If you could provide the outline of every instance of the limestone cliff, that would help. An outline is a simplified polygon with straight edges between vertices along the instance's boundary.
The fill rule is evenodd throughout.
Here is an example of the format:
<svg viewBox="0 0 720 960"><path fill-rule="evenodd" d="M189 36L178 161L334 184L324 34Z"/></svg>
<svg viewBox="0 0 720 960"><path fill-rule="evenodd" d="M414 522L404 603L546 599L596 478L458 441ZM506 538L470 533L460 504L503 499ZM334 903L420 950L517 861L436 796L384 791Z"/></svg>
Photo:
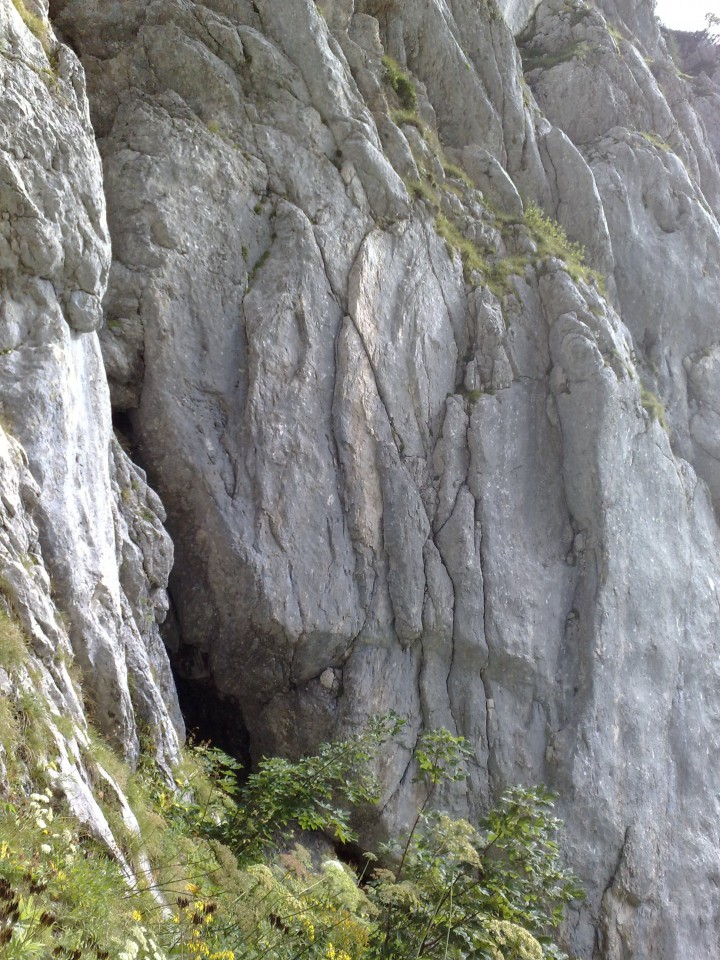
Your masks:
<svg viewBox="0 0 720 960"><path fill-rule="evenodd" d="M52 0L50 14L57 36L34 37L8 0L2 0L2 306L0 398L8 440L4 471L20 505L4 506L24 531L6 560L19 579L2 588L39 644L45 622L50 661L70 640L100 724L134 754L136 717L148 724L162 762L172 762L181 722L157 623L164 618L171 551L158 498L112 437L109 408L164 505L175 552L165 639L190 700L238 752L301 751L391 708L408 717L412 736L429 726L445 725L470 739L476 755L468 785L446 802L476 812L507 783L545 781L558 792L570 835L568 857L590 894L567 924L567 944L582 958L716 959L720 946L720 898L718 617L720 465L720 186L715 49L687 76L672 61L648 0L403 0L123 0ZM406 821L414 799L407 751L387 755L382 829ZM72 685L47 670L73 710Z"/></svg>
<svg viewBox="0 0 720 960"><path fill-rule="evenodd" d="M121 856L103 814L94 799L81 749L87 745L87 717L133 761L138 755L138 721L145 725L157 759L167 770L176 758L183 727L168 661L157 627L167 611L166 589L173 547L162 525L165 515L159 500L113 437L108 389L97 336L110 259L101 168L91 129L82 67L35 16L36 37L13 4L0 5L0 130L0 267L2 282L0 333L0 579L5 621L9 613L30 640L31 657L14 680L0 668L0 687L5 703L22 712L25 697L35 702L34 722L43 726L56 757L54 778L80 820ZM3 744L0 781L6 778L9 744Z"/></svg>

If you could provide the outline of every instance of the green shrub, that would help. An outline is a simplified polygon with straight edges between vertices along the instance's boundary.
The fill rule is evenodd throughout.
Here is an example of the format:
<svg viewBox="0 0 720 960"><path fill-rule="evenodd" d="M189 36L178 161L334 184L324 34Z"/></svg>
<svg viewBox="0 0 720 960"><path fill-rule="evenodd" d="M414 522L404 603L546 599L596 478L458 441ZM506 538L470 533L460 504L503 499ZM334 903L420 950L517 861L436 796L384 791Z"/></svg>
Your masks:
<svg viewBox="0 0 720 960"><path fill-rule="evenodd" d="M489 266L486 272L486 284L499 298L509 292L511 277L522 277L530 261L527 256L517 255L499 259Z"/></svg>
<svg viewBox="0 0 720 960"><path fill-rule="evenodd" d="M478 960L532 960L563 956L549 938L565 903L581 895L573 879L560 865L551 796L544 791L516 788L476 827L431 809L443 782L463 780L470 751L465 741L443 729L424 732L415 749L416 782L425 784L424 798L409 833L382 849L384 867L369 853L361 870L309 850L292 839L293 830L321 833L339 843L353 839L350 809L378 801L378 787L370 769L378 752L403 726L394 714L372 720L367 729L296 761L269 757L242 783L238 762L205 744L187 749L173 790L146 757L136 773L119 770L96 738L85 763L89 768L97 757L121 779L143 831L143 844L127 850L138 868L143 850L151 855L156 880L143 879L129 890L116 863L69 818L50 790L12 800L0 814L0 953L11 960L45 957L134 960L206 957L210 960L457 960L471 955Z"/></svg>
<svg viewBox="0 0 720 960"><path fill-rule="evenodd" d="M123 944L132 927L131 909L122 909L129 892L119 870L106 855L82 839L75 823L55 813L52 792L48 790L4 804L0 822L0 942L2 955L10 960L27 960L52 956L70 957L78 950L83 957L108 957L116 944Z"/></svg>
<svg viewBox="0 0 720 960"><path fill-rule="evenodd" d="M463 266L463 271L466 282L472 282L474 274L484 277L487 268L487 264L481 253L472 241L463 236L457 227L446 217L442 214L438 214L435 219L435 229L439 236L443 238L450 253L457 252L460 256Z"/></svg>
<svg viewBox="0 0 720 960"><path fill-rule="evenodd" d="M539 252L543 255L555 256L561 259L567 259L584 260L584 250L579 244L571 243L568 239L564 229L561 225L543 213L535 203L528 203L525 207L525 221L539 247Z"/></svg>
<svg viewBox="0 0 720 960"><path fill-rule="evenodd" d="M608 33L612 39L616 52L620 52L621 47L620 45L627 39L620 29L609 22L606 22Z"/></svg>
<svg viewBox="0 0 720 960"><path fill-rule="evenodd" d="M510 279L514 276L522 276L529 261L526 257L520 256L506 257L490 262L474 242L463 236L455 225L445 215L440 214L435 217L435 230L445 241L450 253L457 252L460 256L462 262L465 281L469 283L482 282L497 296L501 298L510 291Z"/></svg>
<svg viewBox="0 0 720 960"><path fill-rule="evenodd" d="M395 93L403 108L414 113L417 108L417 96L415 86L412 80L402 70L397 62L392 57L385 55L382 60L385 73L385 78Z"/></svg>
<svg viewBox="0 0 720 960"><path fill-rule="evenodd" d="M440 198L437 190L431 185L427 179L421 179L419 180L411 180L406 182L407 189L413 197L418 200L423 200L427 202L433 210L439 211L440 207Z"/></svg>
<svg viewBox="0 0 720 960"><path fill-rule="evenodd" d="M423 733L415 751L418 781L426 784L426 794L408 835L383 848L382 855L393 868L368 867L360 876L335 860L316 868L302 846L268 859L279 833L267 828L272 819L288 843L290 822L328 829L337 837L349 836L344 822L338 835L336 809L326 805L339 789L345 802L364 802L377 795L365 768L377 748L399 726L397 718L386 718L370 731L340 743L323 745L317 754L294 763L266 761L251 785L236 786L233 766L217 751L203 751L206 776L217 784L217 795L181 813L186 828L207 830L208 814L233 857L234 887L246 910L225 928L225 942L232 944L238 957L252 956L252 943L280 958L321 957L327 960L396 960L473 956L495 960L543 957L543 944L552 945L548 934L560 921L564 904L583 896L571 874L561 866L555 835L559 825L551 814L554 798L542 789L511 789L478 827L436 812L427 813L441 783L464 779L469 750L465 741L443 729ZM244 809L239 818L226 816L237 801ZM243 930L243 950L238 950L232 931ZM222 795L226 804L218 818L217 802ZM309 785L320 785L320 815L317 796ZM553 945L554 957L564 955ZM247 835L256 837L249 848Z"/></svg>
<svg viewBox="0 0 720 960"><path fill-rule="evenodd" d="M588 267L585 261L585 251L582 245L569 241L563 227L551 218L544 214L535 203L527 203L525 207L525 222L538 246L538 256L543 257L551 256L565 261L568 272L574 280L588 283L592 282L603 292L605 288L605 280L599 272Z"/></svg>
<svg viewBox="0 0 720 960"><path fill-rule="evenodd" d="M409 957L443 960L470 955L487 960L523 957L542 960L544 942L550 945L549 931L561 922L564 905L583 896L574 877L561 864L555 836L560 824L551 814L554 797L542 788L509 790L477 829L467 822L434 812L426 816L424 811L440 782L464 778L463 763L469 752L464 740L440 729L421 736L416 753L420 774L428 788L425 800L400 854L397 869L377 871L369 886L369 897L379 910L369 956L397 960ZM555 957L564 956L554 945Z"/></svg>
<svg viewBox="0 0 720 960"><path fill-rule="evenodd" d="M350 824L351 807L378 801L379 787L369 769L381 746L398 733L402 723L396 715L373 718L361 733L338 742L322 744L317 753L293 762L281 757L264 758L242 785L238 784L239 763L220 751L202 745L195 750L204 768L204 796L169 796L162 790L167 813L206 838L220 841L232 849L240 864L261 862L271 850L291 838L295 829L326 832L339 842L346 843L356 838Z"/></svg>

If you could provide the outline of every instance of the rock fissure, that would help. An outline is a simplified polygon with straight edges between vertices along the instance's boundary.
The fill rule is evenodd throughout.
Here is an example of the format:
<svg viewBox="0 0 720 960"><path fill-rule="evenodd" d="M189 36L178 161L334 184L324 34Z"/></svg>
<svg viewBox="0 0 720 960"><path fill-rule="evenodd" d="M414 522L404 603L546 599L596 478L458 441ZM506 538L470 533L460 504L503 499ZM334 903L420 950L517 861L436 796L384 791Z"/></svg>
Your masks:
<svg viewBox="0 0 720 960"><path fill-rule="evenodd" d="M338 1L270 3L123 0L123 6L54 0L51 12L86 69L61 45L52 91L43 81L40 47L19 19L0 8L0 124L8 172L0 184L0 442L3 530L3 594L24 619L56 700L80 720L83 709L51 651L69 649L70 637L56 615L62 606L99 724L134 759L139 720L150 730L155 753L166 771L176 756L182 723L161 636L173 550L172 615L164 630L189 714L245 758L275 751L297 755L391 708L406 717L409 740L435 725L466 735L476 753L467 782L442 798L457 814L477 814L511 782L551 779L568 826L568 857L589 891L564 932L566 949L584 959L718 957L717 911L720 850L706 814L718 793L715 654L720 583L717 304L720 300L718 70L705 66L702 83L678 78L647 2L602 0L597 10L561 0L504 0L498 5L418 0L394 12L381 3ZM417 793L405 747L386 751L380 820L362 828L386 836L408 821ZM554 215L608 280L594 289L552 220L538 222L530 201ZM109 402L168 512L113 440ZM397 58L406 105L385 77L384 52ZM679 55L716 62L685 37ZM667 416L671 446L650 420Z"/></svg>

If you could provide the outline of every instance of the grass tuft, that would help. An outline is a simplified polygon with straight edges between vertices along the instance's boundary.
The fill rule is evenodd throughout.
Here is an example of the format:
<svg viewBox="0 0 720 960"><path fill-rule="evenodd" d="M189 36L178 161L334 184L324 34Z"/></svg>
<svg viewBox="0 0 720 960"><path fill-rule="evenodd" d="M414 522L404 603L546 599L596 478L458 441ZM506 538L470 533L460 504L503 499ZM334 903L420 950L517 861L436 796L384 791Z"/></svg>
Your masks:
<svg viewBox="0 0 720 960"><path fill-rule="evenodd" d="M583 246L569 240L563 227L558 223L543 213L535 203L528 203L525 208L525 222L537 244L539 257L554 257L565 262L569 274L575 282L593 283L601 292L605 293L605 279L599 272L587 266L585 260L586 254Z"/></svg>
<svg viewBox="0 0 720 960"><path fill-rule="evenodd" d="M664 430L668 433L670 432L669 424L667 419L665 406L660 398L653 392L641 385L640 390L640 398L642 407L648 414L651 420L657 421Z"/></svg>
<svg viewBox="0 0 720 960"><path fill-rule="evenodd" d="M639 136L648 143L663 152L672 152L672 149L666 141L659 135L653 132L637 131Z"/></svg>
<svg viewBox="0 0 720 960"><path fill-rule="evenodd" d="M27 9L23 0L12 0L13 5L24 23L27 27L40 42L46 55L50 57L53 52L53 46L49 26L46 20Z"/></svg>
<svg viewBox="0 0 720 960"><path fill-rule="evenodd" d="M425 140L428 138L428 129L424 122L413 111L405 109L398 109L390 111L390 116L392 120L397 126L408 125L414 126L421 134Z"/></svg>
<svg viewBox="0 0 720 960"><path fill-rule="evenodd" d="M435 220L435 228L438 235L444 239L449 249L459 254L463 265L463 272L466 282L472 282L474 275L479 273L481 277L485 277L487 270L487 263L473 242L464 236L456 226L443 214L439 214Z"/></svg>
<svg viewBox="0 0 720 960"><path fill-rule="evenodd" d="M410 193L415 199L425 201L435 210L440 210L440 199L437 190L424 178L419 180L409 180L406 185Z"/></svg>
<svg viewBox="0 0 720 960"><path fill-rule="evenodd" d="M28 660L28 650L22 630L14 619L0 606L0 667L12 674Z"/></svg>
<svg viewBox="0 0 720 960"><path fill-rule="evenodd" d="M460 181L468 187L472 189L474 188L474 184L464 169L460 166L456 164L448 162L443 162L443 169L446 177Z"/></svg>
<svg viewBox="0 0 720 960"><path fill-rule="evenodd" d="M403 108L414 113L417 108L417 96L415 86L413 82L392 57L385 55L382 60L385 71L385 78L395 93Z"/></svg>

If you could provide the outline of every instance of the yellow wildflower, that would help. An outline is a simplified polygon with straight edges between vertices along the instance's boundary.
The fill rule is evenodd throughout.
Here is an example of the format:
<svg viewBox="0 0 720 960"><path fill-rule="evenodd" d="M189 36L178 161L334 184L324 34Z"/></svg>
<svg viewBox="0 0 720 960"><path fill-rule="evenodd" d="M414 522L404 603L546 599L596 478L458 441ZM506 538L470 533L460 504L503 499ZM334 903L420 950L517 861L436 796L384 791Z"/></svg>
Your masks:
<svg viewBox="0 0 720 960"><path fill-rule="evenodd" d="M205 942L191 941L188 945L189 952L199 955L204 956L209 956L210 953L208 945Z"/></svg>

